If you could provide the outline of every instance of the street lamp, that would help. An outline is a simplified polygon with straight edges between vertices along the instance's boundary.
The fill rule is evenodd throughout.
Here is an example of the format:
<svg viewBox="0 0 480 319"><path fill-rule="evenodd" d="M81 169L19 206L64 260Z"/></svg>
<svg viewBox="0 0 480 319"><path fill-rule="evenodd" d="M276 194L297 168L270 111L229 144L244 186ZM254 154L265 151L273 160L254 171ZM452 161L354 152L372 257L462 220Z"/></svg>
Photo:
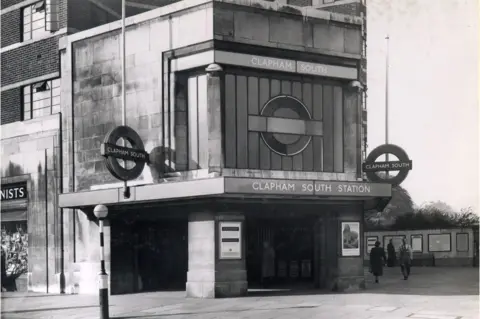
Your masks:
<svg viewBox="0 0 480 319"><path fill-rule="evenodd" d="M99 221L100 247L100 262L101 270L99 276L99 292L100 314L100 319L109 319L108 289L108 276L106 272L105 266L104 249L104 220L108 214L108 208L104 205L97 205L94 209L94 214Z"/></svg>

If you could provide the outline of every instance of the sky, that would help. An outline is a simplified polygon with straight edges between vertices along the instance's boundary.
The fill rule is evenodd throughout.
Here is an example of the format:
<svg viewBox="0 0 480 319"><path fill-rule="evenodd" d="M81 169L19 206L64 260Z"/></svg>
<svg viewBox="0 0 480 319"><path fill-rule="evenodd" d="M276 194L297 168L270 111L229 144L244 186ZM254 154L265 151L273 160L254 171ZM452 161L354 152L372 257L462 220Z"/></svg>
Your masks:
<svg viewBox="0 0 480 319"><path fill-rule="evenodd" d="M368 117L368 152L385 142L385 81L386 33L390 36L389 47L389 142L402 147L413 161L413 169L403 183L417 205L431 201L444 201L455 209L472 206L477 213L479 206L479 138L478 75L478 0L367 0L367 25L368 97L367 101Z"/></svg>

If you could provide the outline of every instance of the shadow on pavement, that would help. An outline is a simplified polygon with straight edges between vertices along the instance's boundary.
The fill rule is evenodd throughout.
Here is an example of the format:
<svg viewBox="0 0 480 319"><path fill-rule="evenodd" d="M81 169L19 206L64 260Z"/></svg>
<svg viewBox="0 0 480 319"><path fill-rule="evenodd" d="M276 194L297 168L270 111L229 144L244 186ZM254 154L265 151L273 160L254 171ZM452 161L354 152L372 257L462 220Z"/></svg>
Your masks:
<svg viewBox="0 0 480 319"><path fill-rule="evenodd" d="M153 314L135 315L131 315L111 316L111 319L124 319L145 318L155 318L174 317L178 316L203 315L221 314L224 315L230 313L234 313L256 311L267 311L272 309L268 309L258 308L259 309L246 308L242 309L238 308L230 310L221 309L223 310L205 311L195 311L197 312L192 311L178 312L168 314ZM305 305L295 306L285 307L281 308L282 310L287 309L291 310L292 309L301 309L316 308L316 305L311 306Z"/></svg>
<svg viewBox="0 0 480 319"><path fill-rule="evenodd" d="M380 283L374 283L374 277L367 271L365 275L366 281L366 288L362 293L381 294L391 294L437 296L458 296L473 295L478 296L479 292L479 272L478 268L468 267L463 268L445 267L412 267L411 274L408 280L404 280L399 267L384 269L384 276L380 277Z"/></svg>
<svg viewBox="0 0 480 319"><path fill-rule="evenodd" d="M2 293L1 295L1 299L12 299L29 298L48 297L57 297L70 296L70 294L40 294L26 293L22 293L20 294L15 292L11 292L9 293Z"/></svg>
<svg viewBox="0 0 480 319"><path fill-rule="evenodd" d="M98 308L98 305L90 305L86 306L78 306L64 307L50 308L30 309L17 310L7 311L2 311L1 313L3 317L6 314L19 314L31 312L36 312L51 311L55 311L73 309L92 308Z"/></svg>
<svg viewBox="0 0 480 319"><path fill-rule="evenodd" d="M373 277L366 268L365 273L366 289L342 292L342 294L349 293L406 295L441 296L457 296L474 295L478 296L479 292L479 275L478 268L429 267L413 267L411 275L408 280L404 280L399 267L384 268L384 276L380 277L380 283L376 284ZM339 293L333 291L313 289L249 289L248 297L268 297L283 296L306 295L329 295Z"/></svg>

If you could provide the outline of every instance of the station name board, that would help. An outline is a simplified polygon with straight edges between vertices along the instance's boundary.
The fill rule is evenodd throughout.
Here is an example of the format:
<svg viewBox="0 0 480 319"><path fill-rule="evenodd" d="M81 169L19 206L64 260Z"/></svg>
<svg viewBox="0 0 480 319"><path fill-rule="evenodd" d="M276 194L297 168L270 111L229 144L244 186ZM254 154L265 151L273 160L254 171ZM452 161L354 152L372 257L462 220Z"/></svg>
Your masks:
<svg viewBox="0 0 480 319"><path fill-rule="evenodd" d="M21 183L23 184L6 185L2 185L1 188L1 201L15 200L22 199L26 199L27 197L27 190L26 183Z"/></svg>
<svg viewBox="0 0 480 319"><path fill-rule="evenodd" d="M215 50L215 62L240 66L251 67L269 70L313 75L355 80L357 78L358 72L356 67L352 67L315 63L285 59L237 53L221 51Z"/></svg>
<svg viewBox="0 0 480 319"><path fill-rule="evenodd" d="M345 196L391 196L391 189L390 185L374 183L347 182L313 181L284 180L268 179L231 178L230 178L225 178L225 193L261 194L292 195Z"/></svg>
<svg viewBox="0 0 480 319"><path fill-rule="evenodd" d="M129 160L137 162L144 162L148 161L148 153L142 150L138 150L130 148L120 146L106 143L102 147L102 155L107 156L113 156L113 157L125 160Z"/></svg>

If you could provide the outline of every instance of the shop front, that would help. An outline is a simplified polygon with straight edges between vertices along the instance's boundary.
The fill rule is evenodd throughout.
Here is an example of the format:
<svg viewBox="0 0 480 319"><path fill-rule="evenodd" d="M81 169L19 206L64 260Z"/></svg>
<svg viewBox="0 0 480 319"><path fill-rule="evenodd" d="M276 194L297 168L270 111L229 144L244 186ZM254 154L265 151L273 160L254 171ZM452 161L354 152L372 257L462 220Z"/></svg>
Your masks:
<svg viewBox="0 0 480 319"><path fill-rule="evenodd" d="M2 286L9 291L22 291L49 292L58 293L60 289L60 278L62 273L61 260L61 248L63 244L61 234L60 211L57 205L57 195L61 189L60 173L59 146L60 116L57 114L27 121L10 123L2 126L1 149L2 147L1 170L1 236L2 256L5 257L6 277L2 279Z"/></svg>

